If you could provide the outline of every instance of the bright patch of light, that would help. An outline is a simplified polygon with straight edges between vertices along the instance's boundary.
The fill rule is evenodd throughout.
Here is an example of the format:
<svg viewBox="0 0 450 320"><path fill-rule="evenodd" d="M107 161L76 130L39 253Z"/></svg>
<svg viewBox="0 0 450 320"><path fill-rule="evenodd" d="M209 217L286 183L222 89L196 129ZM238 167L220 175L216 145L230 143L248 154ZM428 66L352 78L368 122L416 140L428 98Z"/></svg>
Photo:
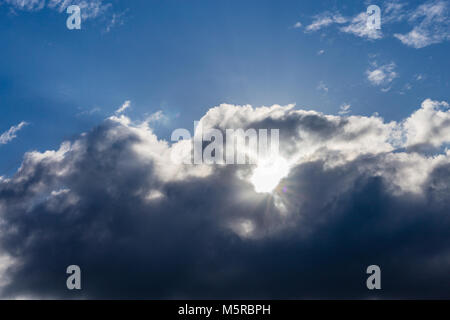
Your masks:
<svg viewBox="0 0 450 320"><path fill-rule="evenodd" d="M288 162L284 159L279 157L274 160L270 161L266 161L259 164L254 171L252 177L249 179L254 186L256 192L261 193L269 193L273 191L277 186L282 179L288 175L289 171L289 167Z"/></svg>
<svg viewBox="0 0 450 320"><path fill-rule="evenodd" d="M250 220L246 219L234 223L231 228L240 236L244 238L246 238L251 237L255 229L254 223Z"/></svg>

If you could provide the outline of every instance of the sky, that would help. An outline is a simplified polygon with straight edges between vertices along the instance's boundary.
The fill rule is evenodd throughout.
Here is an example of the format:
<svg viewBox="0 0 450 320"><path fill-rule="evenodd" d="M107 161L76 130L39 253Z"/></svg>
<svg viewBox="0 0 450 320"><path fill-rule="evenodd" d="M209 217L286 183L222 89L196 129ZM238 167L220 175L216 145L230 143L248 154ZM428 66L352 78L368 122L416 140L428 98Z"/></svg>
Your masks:
<svg viewBox="0 0 450 320"><path fill-rule="evenodd" d="M7 298L407 298L450 297L447 277L450 266L450 219L450 169L449 50L450 31L449 0L399 1L276 1L272 0L220 1L190 0L111 1L103 0L0 0L0 110L0 294ZM246 128L279 129L281 160L277 162L274 191L263 192L255 177L266 168L256 165L184 165L171 163L170 153L191 154L185 143L169 141L176 128L185 128L194 133L194 121L200 121L205 129ZM79 264L83 272L84 289L76 293L65 288L65 266ZM371 264L381 265L383 290L367 291L365 268ZM66 8L71 4L81 6L81 30L68 30ZM368 29L366 9L370 4L381 7L381 29Z"/></svg>

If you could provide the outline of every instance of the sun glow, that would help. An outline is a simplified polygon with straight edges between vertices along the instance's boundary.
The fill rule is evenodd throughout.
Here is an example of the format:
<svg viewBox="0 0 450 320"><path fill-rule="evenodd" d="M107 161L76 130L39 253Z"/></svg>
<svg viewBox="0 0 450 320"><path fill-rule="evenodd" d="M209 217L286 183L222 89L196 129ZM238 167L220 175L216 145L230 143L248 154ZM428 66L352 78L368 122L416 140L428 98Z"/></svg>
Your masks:
<svg viewBox="0 0 450 320"><path fill-rule="evenodd" d="M277 159L270 161L265 161L259 164L254 171L250 179L251 182L254 186L256 192L261 193L269 193L273 191L278 185L281 180L288 175L289 171L289 167L288 163L285 159L278 157Z"/></svg>

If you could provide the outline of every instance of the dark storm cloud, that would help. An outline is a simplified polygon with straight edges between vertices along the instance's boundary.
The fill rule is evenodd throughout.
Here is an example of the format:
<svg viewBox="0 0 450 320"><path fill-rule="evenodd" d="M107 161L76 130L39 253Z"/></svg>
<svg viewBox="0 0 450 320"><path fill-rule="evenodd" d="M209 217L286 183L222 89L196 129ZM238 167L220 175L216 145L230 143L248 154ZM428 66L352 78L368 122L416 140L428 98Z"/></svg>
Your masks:
<svg viewBox="0 0 450 320"><path fill-rule="evenodd" d="M208 113L202 120L205 126L222 128L233 127L280 128L280 137L296 136L300 142L291 146L289 154L293 159L290 172L273 194L257 194L246 176L254 167L238 165L208 167L169 164L169 146L155 137L147 127L134 124L124 117L110 119L72 143L65 143L58 151L27 153L21 168L13 178L0 180L1 252L14 260L1 277L7 282L2 291L3 297L76 298L359 298L382 297L390 298L449 297L448 273L450 266L450 166L448 153L429 158L419 154L395 151L389 142L401 124L385 124L378 118L351 117L341 118L275 106L267 109L247 109L243 107L222 106ZM378 264L382 271L382 291L372 292L365 289L366 266ZM66 290L66 266L78 264L82 270L82 291Z"/></svg>

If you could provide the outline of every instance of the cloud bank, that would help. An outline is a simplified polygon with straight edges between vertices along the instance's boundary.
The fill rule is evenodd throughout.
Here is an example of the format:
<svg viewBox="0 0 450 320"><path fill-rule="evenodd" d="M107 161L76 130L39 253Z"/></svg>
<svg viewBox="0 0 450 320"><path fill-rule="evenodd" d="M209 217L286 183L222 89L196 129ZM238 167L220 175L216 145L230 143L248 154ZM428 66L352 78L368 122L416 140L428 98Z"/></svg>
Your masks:
<svg viewBox="0 0 450 320"><path fill-rule="evenodd" d="M180 141L172 144L160 139L153 133L148 121L136 122L122 115L113 116L75 140L62 143L60 149L25 153L22 165L14 176L0 179L0 280L2 297L79 298L407 298L450 297L447 281L450 264L450 151L445 148L450 142L449 126L450 112L447 103L426 99L414 113L401 122L386 122L378 116L335 116L298 108L293 105L262 107L223 105L210 109L200 121L203 128L276 128L280 129L280 155L289 165L289 172L272 194L257 193L251 179L256 165L187 165L172 163L171 152L189 156L191 151L190 141ZM70 291L65 288L66 266L78 264L82 270L82 291ZM382 272L382 291L373 292L366 289L366 267L372 264L380 265Z"/></svg>

